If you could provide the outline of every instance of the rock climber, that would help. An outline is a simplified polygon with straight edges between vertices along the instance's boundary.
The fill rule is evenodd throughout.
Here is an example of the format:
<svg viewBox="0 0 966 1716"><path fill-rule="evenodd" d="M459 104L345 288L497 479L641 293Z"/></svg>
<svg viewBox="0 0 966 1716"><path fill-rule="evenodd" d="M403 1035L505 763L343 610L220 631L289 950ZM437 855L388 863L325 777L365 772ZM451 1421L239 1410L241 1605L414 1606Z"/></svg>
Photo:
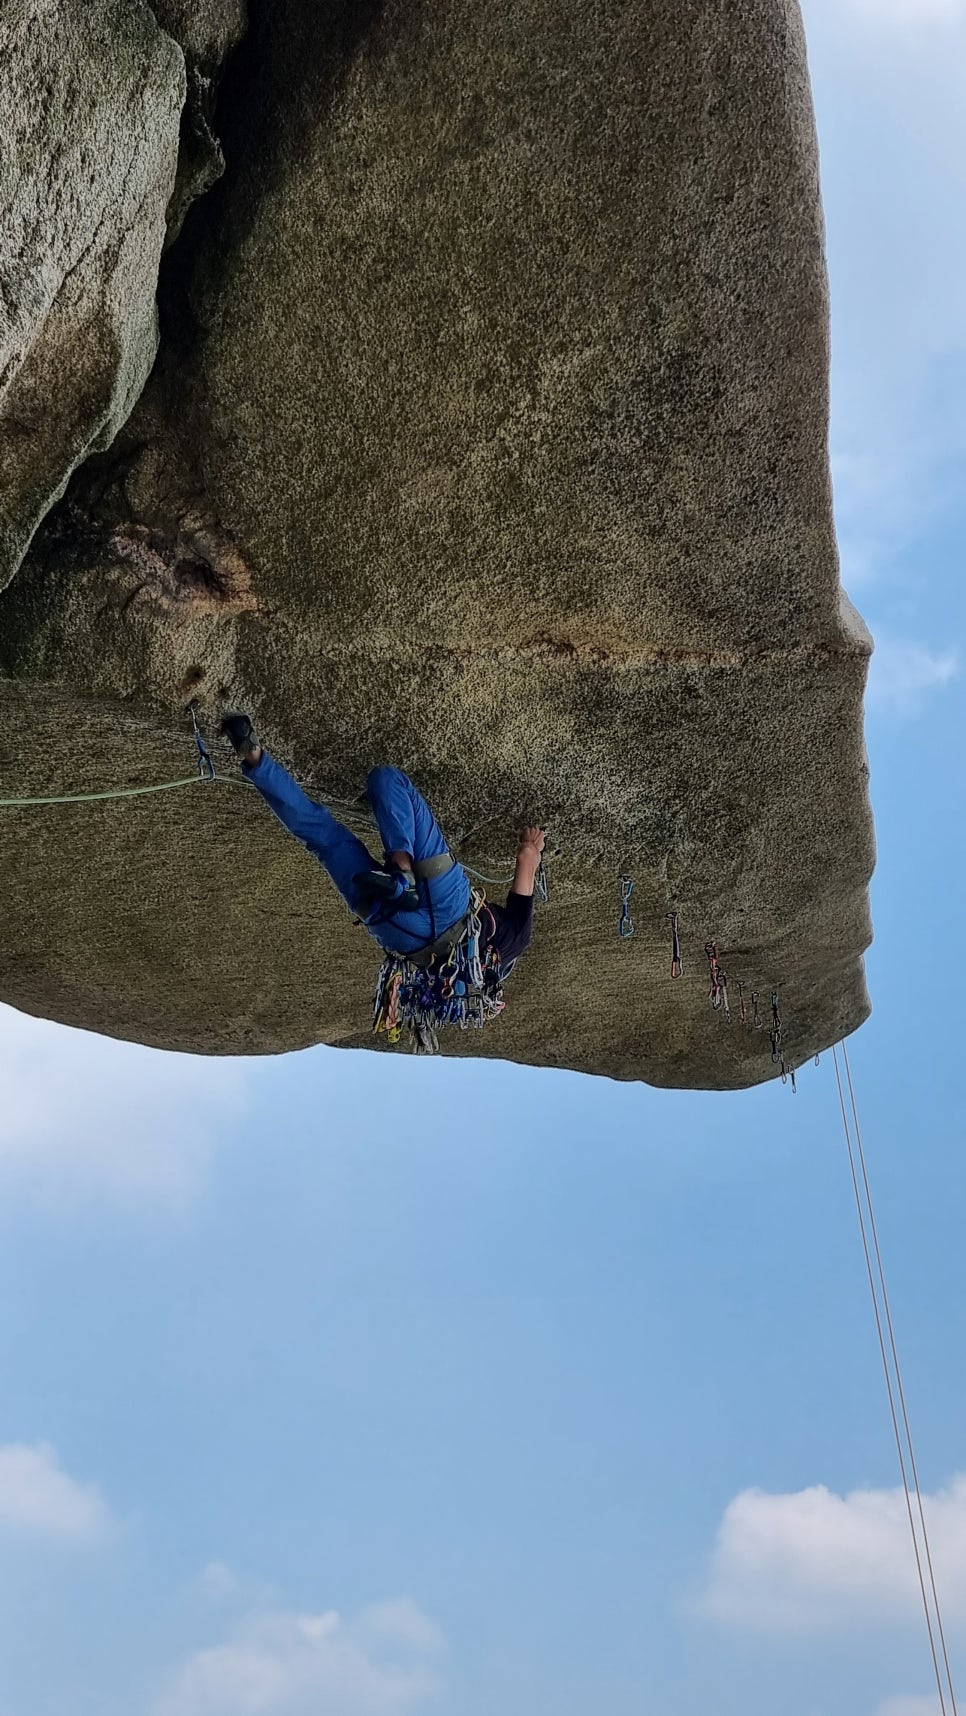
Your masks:
<svg viewBox="0 0 966 1716"><path fill-rule="evenodd" d="M525 827L520 834L512 884L503 907L486 900L451 853L428 804L406 775L394 767L376 767L367 778L368 797L384 848L383 862L376 862L362 841L324 806L310 798L287 771L260 745L247 713L226 713L219 728L240 758L244 774L286 828L319 860L348 906L386 953L377 984L373 1026L396 1042L404 1025L410 1029L416 1052L435 1052L440 1025L481 1026L503 1010L502 985L531 940L534 890L546 838L540 827Z"/></svg>

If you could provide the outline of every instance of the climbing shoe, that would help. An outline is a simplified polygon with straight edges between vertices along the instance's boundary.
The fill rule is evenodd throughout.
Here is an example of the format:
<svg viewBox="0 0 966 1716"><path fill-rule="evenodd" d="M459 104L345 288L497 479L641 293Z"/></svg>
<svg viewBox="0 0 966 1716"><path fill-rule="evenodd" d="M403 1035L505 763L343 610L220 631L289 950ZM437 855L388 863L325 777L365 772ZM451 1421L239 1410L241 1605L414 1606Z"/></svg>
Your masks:
<svg viewBox="0 0 966 1716"><path fill-rule="evenodd" d="M420 910L419 890L413 875L394 868L378 868L356 875L355 880L362 895L374 905L382 904L393 913Z"/></svg>
<svg viewBox="0 0 966 1716"><path fill-rule="evenodd" d="M243 756L256 748L258 743L250 717L242 712L232 712L225 715L221 721L219 729L220 734L228 738L238 756Z"/></svg>

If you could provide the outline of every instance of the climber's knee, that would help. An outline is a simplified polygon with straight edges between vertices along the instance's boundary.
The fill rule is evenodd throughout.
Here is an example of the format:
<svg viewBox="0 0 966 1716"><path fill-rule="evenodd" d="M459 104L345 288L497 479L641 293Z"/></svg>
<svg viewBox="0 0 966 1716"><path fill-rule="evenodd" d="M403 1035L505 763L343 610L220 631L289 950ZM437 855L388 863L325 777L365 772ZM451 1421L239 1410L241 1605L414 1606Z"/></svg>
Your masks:
<svg viewBox="0 0 966 1716"><path fill-rule="evenodd" d="M367 790L370 795L377 795L381 792L406 780L401 770L393 766L381 765L372 769L367 776Z"/></svg>

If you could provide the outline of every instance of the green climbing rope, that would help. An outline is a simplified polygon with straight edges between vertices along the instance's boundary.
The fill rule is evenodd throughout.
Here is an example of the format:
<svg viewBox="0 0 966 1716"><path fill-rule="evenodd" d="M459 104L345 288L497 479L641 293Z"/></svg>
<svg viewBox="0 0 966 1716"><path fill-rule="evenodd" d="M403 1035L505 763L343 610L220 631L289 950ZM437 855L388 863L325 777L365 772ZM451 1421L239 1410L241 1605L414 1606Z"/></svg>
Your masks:
<svg viewBox="0 0 966 1716"><path fill-rule="evenodd" d="M503 877L493 877L485 875L473 868L464 861L460 860L461 866L466 872L485 885L501 887L510 885L514 879L513 874Z"/></svg>
<svg viewBox="0 0 966 1716"><path fill-rule="evenodd" d="M195 775L172 781L143 786L69 795L7 798L0 799L0 808L11 808L91 802L132 797L174 789L201 783L202 777Z"/></svg>

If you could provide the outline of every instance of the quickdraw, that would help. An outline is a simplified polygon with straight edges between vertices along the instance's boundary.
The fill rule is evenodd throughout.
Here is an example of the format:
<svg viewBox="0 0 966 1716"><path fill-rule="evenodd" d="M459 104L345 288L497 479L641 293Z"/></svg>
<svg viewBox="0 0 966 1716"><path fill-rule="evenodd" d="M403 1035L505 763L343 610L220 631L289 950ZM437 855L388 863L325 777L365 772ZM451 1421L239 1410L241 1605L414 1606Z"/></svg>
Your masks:
<svg viewBox="0 0 966 1716"><path fill-rule="evenodd" d="M744 998L744 985L742 981L738 981L737 986L739 1005L739 1016L741 1025L746 1026L748 1022L748 1016L747 1007Z"/></svg>
<svg viewBox="0 0 966 1716"><path fill-rule="evenodd" d="M403 1028L409 1028L414 1053L434 1053L438 1048L437 1030L446 1026L481 1029L504 1010L500 959L490 937L495 925L482 891L473 889L464 934L439 966L418 967L403 954L388 953L379 971L373 1005L373 1032L386 1035L392 1045L399 1043ZM484 920L489 919L490 936L483 938Z"/></svg>
<svg viewBox="0 0 966 1716"><path fill-rule="evenodd" d="M684 976L684 965L681 950L679 932L679 914L673 910L668 916L671 928L672 953L670 974L672 979L678 979Z"/></svg>
<svg viewBox="0 0 966 1716"><path fill-rule="evenodd" d="M724 995L718 958L717 946L715 942L708 942L705 946L705 953L708 960L710 981L709 998L710 1005L714 1011L719 1011L724 1003Z"/></svg>
<svg viewBox="0 0 966 1716"><path fill-rule="evenodd" d="M784 1086L790 1082L792 1094L797 1095L796 1069L787 1063L782 1056L780 1060L780 1071L781 1083Z"/></svg>
<svg viewBox="0 0 966 1716"><path fill-rule="evenodd" d="M192 700L187 706L187 710L190 716L197 749L197 764L199 776L203 781L214 781L216 777L215 766L202 735L196 716L196 701Z"/></svg>
<svg viewBox="0 0 966 1716"><path fill-rule="evenodd" d="M625 875L620 877L621 897L621 912L618 928L620 938L626 940L634 936L636 927L630 911L630 902L634 888L634 881L629 877Z"/></svg>
<svg viewBox="0 0 966 1716"><path fill-rule="evenodd" d="M779 999L777 991L773 991L771 998L772 1024L770 1033L771 1057L773 1063L785 1067L781 1051L784 1033L783 1022L779 1010Z"/></svg>
<svg viewBox="0 0 966 1716"><path fill-rule="evenodd" d="M752 1023L754 1029L760 1031L764 1029L764 1024L760 1014L759 1005L759 996L758 992L752 992L751 997L751 1003L753 1016Z"/></svg>

